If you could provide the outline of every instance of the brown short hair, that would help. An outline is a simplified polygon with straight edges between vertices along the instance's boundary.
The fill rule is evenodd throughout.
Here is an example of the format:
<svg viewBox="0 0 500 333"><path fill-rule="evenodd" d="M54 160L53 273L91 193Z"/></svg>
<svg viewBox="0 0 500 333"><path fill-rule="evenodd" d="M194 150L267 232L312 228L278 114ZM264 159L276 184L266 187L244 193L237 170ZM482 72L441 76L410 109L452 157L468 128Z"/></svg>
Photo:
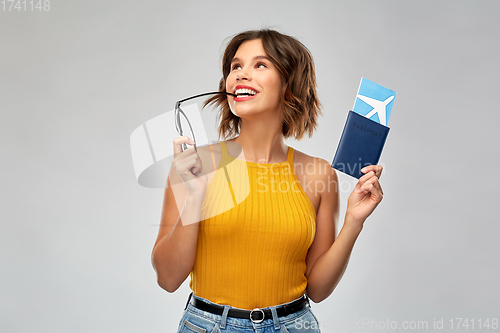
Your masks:
<svg viewBox="0 0 500 333"><path fill-rule="evenodd" d="M236 34L227 45L222 60L222 69L223 75L219 84L219 91L226 91L226 81L231 69L231 62L242 43L250 40L261 39L266 54L277 69L285 86L285 90L282 100L284 106L283 115L283 127L282 131L284 138L293 137L298 140L302 139L306 131L310 138L317 126L317 117L322 114L320 109L321 105L317 96L315 71L313 59L308 49L299 41L293 37L268 29L247 31ZM227 95L219 94L207 100L202 107L211 104L218 106L221 110L218 116L221 120L218 130L219 138L227 139L239 135L241 118L231 112L227 99Z"/></svg>

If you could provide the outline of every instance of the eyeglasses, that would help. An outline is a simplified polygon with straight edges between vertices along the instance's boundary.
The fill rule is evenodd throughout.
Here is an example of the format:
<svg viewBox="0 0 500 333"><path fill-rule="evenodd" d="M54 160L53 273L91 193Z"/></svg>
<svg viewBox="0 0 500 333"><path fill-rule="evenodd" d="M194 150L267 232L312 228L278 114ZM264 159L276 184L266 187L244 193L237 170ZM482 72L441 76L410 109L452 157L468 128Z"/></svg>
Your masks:
<svg viewBox="0 0 500 333"><path fill-rule="evenodd" d="M190 128L192 136L192 140L195 142L194 147L197 153L196 141L195 137L194 132L188 118L180 106L183 102L200 97L209 95L218 94L224 94L232 96L237 97L237 95L231 93L225 92L208 92L210 93L205 93L193 96L176 102L174 111L175 123L177 131L179 136L183 136L183 132L182 125L180 119L180 114L182 114L186 120ZM228 172L225 165L223 167L225 175L229 188L233 202L234 207L238 204L231 183ZM181 150L183 151L187 149L186 143L181 144Z"/></svg>
<svg viewBox="0 0 500 333"><path fill-rule="evenodd" d="M174 113L176 129L179 135L179 136L183 136L183 131L180 116L182 114L186 120L189 126L191 133L193 142L195 142L194 147L197 153L197 151L195 135L190 122L186 115L180 106L184 102L193 99L209 95L218 94L224 94L236 97L237 95L231 93L225 92L209 92L189 97L184 99L176 102L175 105ZM188 148L186 143L183 143L181 147L182 152Z"/></svg>

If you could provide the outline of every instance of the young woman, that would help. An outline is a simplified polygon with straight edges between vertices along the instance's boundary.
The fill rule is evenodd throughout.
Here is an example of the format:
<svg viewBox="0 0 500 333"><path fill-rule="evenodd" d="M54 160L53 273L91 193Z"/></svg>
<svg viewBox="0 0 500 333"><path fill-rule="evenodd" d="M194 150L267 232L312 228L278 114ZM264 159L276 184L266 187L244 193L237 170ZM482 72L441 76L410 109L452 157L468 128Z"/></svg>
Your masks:
<svg viewBox="0 0 500 333"><path fill-rule="evenodd" d="M379 181L383 167L376 165L365 167L364 174L349 197L343 227L335 240L335 225L339 215L339 197L336 173L328 161L310 156L285 145L284 139L291 137L300 140L305 133L312 135L320 113L313 60L307 48L294 38L268 29L241 33L233 37L226 47L222 63L223 76L218 91L233 93L238 96L216 95L207 102L220 106L219 136L227 140L210 147L210 151L192 148L182 151L181 144L195 144L188 136L174 139L175 156L169 175L158 237L152 252L152 260L161 288L173 293L190 274L191 293L179 326L179 332L319 332L318 322L311 309L308 301L321 302L331 294L344 273L354 244L366 219L381 201L383 194ZM204 169L211 164L217 171L210 174Z"/></svg>

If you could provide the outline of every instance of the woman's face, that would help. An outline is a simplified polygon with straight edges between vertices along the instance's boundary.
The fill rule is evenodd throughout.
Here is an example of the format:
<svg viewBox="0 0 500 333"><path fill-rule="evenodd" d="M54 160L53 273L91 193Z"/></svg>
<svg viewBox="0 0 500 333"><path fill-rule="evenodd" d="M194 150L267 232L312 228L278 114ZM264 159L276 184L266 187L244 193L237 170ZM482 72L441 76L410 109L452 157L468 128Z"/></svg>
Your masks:
<svg viewBox="0 0 500 333"><path fill-rule="evenodd" d="M260 39L245 41L241 44L232 60L231 66L231 70L226 80L226 91L238 95L238 97L228 96L228 101L231 111L237 116L242 117L264 113L270 113L280 114L281 106L281 96L283 92L282 82L279 72L273 64L267 57Z"/></svg>

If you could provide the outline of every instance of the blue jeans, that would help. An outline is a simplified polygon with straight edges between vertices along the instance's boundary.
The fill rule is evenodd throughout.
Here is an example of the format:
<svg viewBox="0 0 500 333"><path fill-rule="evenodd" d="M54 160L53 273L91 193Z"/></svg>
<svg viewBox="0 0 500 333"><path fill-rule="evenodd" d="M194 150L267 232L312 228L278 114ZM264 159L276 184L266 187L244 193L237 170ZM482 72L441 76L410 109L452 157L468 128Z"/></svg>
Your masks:
<svg viewBox="0 0 500 333"><path fill-rule="evenodd" d="M259 323L255 323L248 319L228 317L227 313L231 306L225 305L224 314L218 315L195 308L189 301L189 299L178 327L178 333L216 333L220 332L255 333L272 333L276 332L283 333L320 333L319 324L309 305L304 309L283 317L278 317L276 311L276 306L272 306L264 309L270 309L273 315L272 318L267 318ZM206 299L191 294L190 296L211 304L215 304Z"/></svg>

